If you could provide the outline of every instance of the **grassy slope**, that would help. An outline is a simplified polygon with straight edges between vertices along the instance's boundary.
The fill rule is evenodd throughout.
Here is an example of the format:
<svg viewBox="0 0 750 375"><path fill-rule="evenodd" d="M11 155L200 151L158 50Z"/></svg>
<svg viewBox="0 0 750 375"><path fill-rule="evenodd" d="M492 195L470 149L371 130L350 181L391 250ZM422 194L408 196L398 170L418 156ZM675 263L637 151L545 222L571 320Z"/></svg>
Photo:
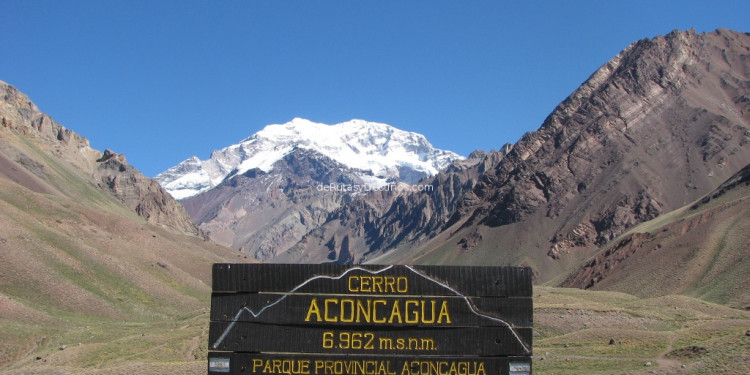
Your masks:
<svg viewBox="0 0 750 375"><path fill-rule="evenodd" d="M67 366L89 368L119 366L135 361L156 362L182 362L205 358L210 286L210 267L213 262L241 261L234 252L201 240L151 225L111 206L112 214L63 197L34 193L8 181L0 179L0 291L0 369L7 371L19 369L21 374L37 367L63 368ZM67 345L67 349L59 350L60 345Z"/></svg>
<svg viewBox="0 0 750 375"><path fill-rule="evenodd" d="M213 262L244 261L236 252L205 241L150 224L125 208L121 203L86 180L83 173L40 150L28 139L5 131L3 142L8 160L14 160L18 150L39 163L42 179L35 185L48 184L54 194L45 194L32 191L6 178L0 178L0 372L17 373L55 373L58 369L80 374L106 367L105 373L115 372L112 367L122 367L121 373L146 373L151 363L158 363L158 373L169 372L185 373L191 369L204 371L210 298L210 267ZM18 166L5 170L6 174L23 167ZM141 369L140 363L150 364Z"/></svg>
<svg viewBox="0 0 750 375"><path fill-rule="evenodd" d="M632 373L685 374L750 374L750 337L744 335L750 325L750 312L734 309L684 296L667 296L655 298L640 298L622 293L546 287L536 287L535 292L535 329L538 333L534 343L535 360L534 365L536 374L619 374ZM616 344L610 345L610 339L615 340Z"/></svg>

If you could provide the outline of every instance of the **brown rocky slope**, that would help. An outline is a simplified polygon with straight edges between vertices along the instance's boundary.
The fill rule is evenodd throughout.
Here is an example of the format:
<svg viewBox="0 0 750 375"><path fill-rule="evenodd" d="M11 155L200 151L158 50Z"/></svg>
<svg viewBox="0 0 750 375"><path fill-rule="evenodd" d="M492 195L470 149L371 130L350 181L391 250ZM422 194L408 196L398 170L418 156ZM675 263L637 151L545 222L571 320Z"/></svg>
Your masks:
<svg viewBox="0 0 750 375"><path fill-rule="evenodd" d="M617 290L640 296L652 297L673 294L685 294L739 308L750 308L750 203L750 164L734 176L697 202L656 219L637 226L605 247L563 280L560 286L600 290Z"/></svg>
<svg viewBox="0 0 750 375"><path fill-rule="evenodd" d="M330 214L324 224L304 236L301 241L287 251L284 260L294 262L320 262L361 263L391 253L393 248L400 246L405 247L423 242L431 238L440 232L460 202L462 197L473 188L479 177L490 167L494 165L510 150L511 146L507 145L499 151L484 152L478 151L473 153L465 160L457 161L436 175L422 180L418 185L393 185L391 189L376 191L358 197Z"/></svg>
<svg viewBox="0 0 750 375"><path fill-rule="evenodd" d="M74 197L78 192L67 183L72 178L80 178L115 196L127 207L149 222L171 228L184 233L199 235L200 231L192 222L184 208L154 181L148 178L127 163L125 157L108 150L102 153L90 147L88 140L54 121L49 115L42 113L28 97L7 83L0 81L0 122L2 129L0 148L0 174L36 191ZM47 160L54 161L59 169L51 168Z"/></svg>
<svg viewBox="0 0 750 375"><path fill-rule="evenodd" d="M411 236L422 227L393 226L405 211L416 217L428 207L419 205L393 206L378 213L373 228L349 227L349 242L367 246L363 251L384 249L380 256L364 259L369 262L441 263L460 264L526 264L535 268L540 283L567 272L599 248L634 226L684 206L710 191L745 165L750 155L750 35L722 29L703 34L687 31L635 42L603 66L554 110L538 130L525 134L506 156L488 168L459 200L446 219L426 236ZM299 243L306 252L326 245L328 236L343 225L356 222L334 218ZM386 232L377 238L359 233ZM384 245L379 239L396 238Z"/></svg>

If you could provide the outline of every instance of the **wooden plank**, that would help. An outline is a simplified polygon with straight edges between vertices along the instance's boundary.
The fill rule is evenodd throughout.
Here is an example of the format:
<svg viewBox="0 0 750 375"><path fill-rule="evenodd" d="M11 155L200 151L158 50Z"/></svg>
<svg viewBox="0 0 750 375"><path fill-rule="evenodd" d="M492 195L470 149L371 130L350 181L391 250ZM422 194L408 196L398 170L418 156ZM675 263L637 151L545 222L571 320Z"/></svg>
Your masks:
<svg viewBox="0 0 750 375"><path fill-rule="evenodd" d="M389 325L395 326L452 327L497 326L532 327L533 298L468 297L446 296L410 297L387 295L370 295L364 294L342 295L287 294L269 293L213 293L211 305L211 321L241 321L279 324L357 326L365 327Z"/></svg>
<svg viewBox="0 0 750 375"><path fill-rule="evenodd" d="M531 357L430 357L351 355L286 354L231 353L213 352L209 354L209 374L226 375L281 374L318 375L399 375L471 374L526 375L531 374Z"/></svg>
<svg viewBox="0 0 750 375"><path fill-rule="evenodd" d="M436 355L505 356L518 356L531 355L532 328L492 327L420 328L379 327L375 329L361 329L361 327L342 328L263 324L247 322L211 322L209 332L209 350L244 352L284 352L288 353L365 354Z"/></svg>
<svg viewBox="0 0 750 375"><path fill-rule="evenodd" d="M221 292L334 293L359 293L417 295L460 295L470 297L494 296L499 297L532 297L531 269L527 267L436 266L417 266L395 265L391 266L365 265L358 266L331 264L213 264L213 291Z"/></svg>

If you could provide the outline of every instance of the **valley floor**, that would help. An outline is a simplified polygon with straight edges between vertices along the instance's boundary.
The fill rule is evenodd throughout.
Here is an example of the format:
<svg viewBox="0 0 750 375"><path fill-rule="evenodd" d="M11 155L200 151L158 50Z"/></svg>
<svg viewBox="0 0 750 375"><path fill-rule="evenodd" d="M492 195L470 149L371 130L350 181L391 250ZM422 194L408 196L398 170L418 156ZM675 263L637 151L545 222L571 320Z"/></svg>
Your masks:
<svg viewBox="0 0 750 375"><path fill-rule="evenodd" d="M750 374L750 337L745 334L750 328L750 312L726 307L683 296L672 296L644 299L621 293L584 291L576 289L537 287L534 293L535 305L534 374ZM0 374L206 374L208 307L184 314L142 322L94 321L70 317L53 324L32 324L0 317Z"/></svg>
<svg viewBox="0 0 750 375"><path fill-rule="evenodd" d="M0 373L5 374L206 374L207 341L209 310L206 308L180 316L168 317L152 321L135 322L111 321L94 321L89 318L79 319L73 318L65 319L64 323L55 325L19 323L0 319Z"/></svg>
<svg viewBox="0 0 750 375"><path fill-rule="evenodd" d="M750 337L746 334L750 328L750 312L726 307L683 296L669 296L643 299L626 294L613 292L597 292L574 289L539 287L535 289L535 311L534 374L750 374Z"/></svg>

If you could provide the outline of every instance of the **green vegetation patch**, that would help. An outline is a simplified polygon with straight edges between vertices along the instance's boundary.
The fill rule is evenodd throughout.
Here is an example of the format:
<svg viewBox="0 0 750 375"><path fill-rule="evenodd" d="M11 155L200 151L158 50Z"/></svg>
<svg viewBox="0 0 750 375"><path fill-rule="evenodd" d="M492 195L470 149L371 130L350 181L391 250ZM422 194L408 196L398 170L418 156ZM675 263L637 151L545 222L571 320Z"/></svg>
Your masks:
<svg viewBox="0 0 750 375"><path fill-rule="evenodd" d="M534 374L575 375L599 375L622 374L634 371L647 369L650 367L644 367L645 363L641 360L635 359L624 359L598 358L575 356L562 357L554 355L545 357L535 358L533 362L533 370Z"/></svg>

